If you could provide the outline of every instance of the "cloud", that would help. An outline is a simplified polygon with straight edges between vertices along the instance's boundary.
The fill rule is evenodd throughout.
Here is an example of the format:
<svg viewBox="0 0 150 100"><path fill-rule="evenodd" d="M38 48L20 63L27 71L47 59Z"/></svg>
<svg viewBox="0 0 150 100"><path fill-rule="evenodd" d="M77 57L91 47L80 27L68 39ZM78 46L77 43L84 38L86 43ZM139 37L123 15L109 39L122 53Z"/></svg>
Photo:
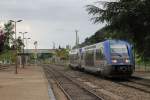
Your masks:
<svg viewBox="0 0 150 100"><path fill-rule="evenodd" d="M52 47L52 43L50 42L55 41L58 45L60 44L64 46L68 44L72 45L72 47L75 43L75 34L74 30L78 28L80 36L81 41L82 41L88 36L92 35L96 31L104 25L93 25L90 21L90 17L85 10L85 6L97 0L1 0L0 5L0 17L1 19L6 21L11 19L15 20L19 19L23 19L23 22L17 24L17 30L20 31L29 31L29 36L32 37L30 48L33 48L33 41L36 40L39 42L39 48L48 48Z"/></svg>

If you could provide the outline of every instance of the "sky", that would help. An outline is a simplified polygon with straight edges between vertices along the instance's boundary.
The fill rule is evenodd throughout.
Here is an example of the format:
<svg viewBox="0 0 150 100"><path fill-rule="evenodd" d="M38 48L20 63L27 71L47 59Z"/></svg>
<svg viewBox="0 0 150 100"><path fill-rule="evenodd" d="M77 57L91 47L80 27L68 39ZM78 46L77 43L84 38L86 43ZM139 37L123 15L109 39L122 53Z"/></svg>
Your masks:
<svg viewBox="0 0 150 100"><path fill-rule="evenodd" d="M34 48L34 44L33 46L34 41L38 41L38 48L43 49L48 49L53 47L53 42L55 42L55 47L61 46L64 47L67 45L75 46L75 30L78 30L79 37L80 39L80 43L84 41L85 38L89 37L95 33L98 30L104 26L104 24L93 24L90 20L91 16L87 13L85 5L94 4L94 2L99 0L0 0L0 22L1 24L6 22L9 20L23 20L22 22L18 23L17 24L17 36L20 36L19 32L29 32L24 36L27 38L31 38L28 42L28 48Z"/></svg>

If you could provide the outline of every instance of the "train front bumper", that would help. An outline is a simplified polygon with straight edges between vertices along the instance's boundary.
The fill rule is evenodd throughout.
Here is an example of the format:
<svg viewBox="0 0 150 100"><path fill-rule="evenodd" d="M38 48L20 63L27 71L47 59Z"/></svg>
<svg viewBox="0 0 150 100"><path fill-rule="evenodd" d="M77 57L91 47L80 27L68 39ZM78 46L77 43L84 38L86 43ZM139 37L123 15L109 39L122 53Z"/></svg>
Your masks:
<svg viewBox="0 0 150 100"><path fill-rule="evenodd" d="M134 70L134 66L132 65L109 65L105 71L105 73L107 76L114 77L126 77L131 76Z"/></svg>

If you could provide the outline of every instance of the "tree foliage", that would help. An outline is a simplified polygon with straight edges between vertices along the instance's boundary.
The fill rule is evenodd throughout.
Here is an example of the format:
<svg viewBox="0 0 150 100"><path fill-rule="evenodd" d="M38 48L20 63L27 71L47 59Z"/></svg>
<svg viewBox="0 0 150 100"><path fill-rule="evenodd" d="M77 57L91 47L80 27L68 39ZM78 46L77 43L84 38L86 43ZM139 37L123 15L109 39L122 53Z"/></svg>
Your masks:
<svg viewBox="0 0 150 100"><path fill-rule="evenodd" d="M10 21L4 24L4 28L0 31L2 31L0 34L0 60L7 60L5 59L9 60L8 59L12 61L14 61L15 55L12 53L15 53L11 50L15 50L16 46L14 45L17 44L17 50L20 51L21 51L21 49L24 45L22 40L21 37L18 37L15 41L14 36L15 32L14 31L14 26Z"/></svg>
<svg viewBox="0 0 150 100"><path fill-rule="evenodd" d="M95 23L107 23L105 27L104 28L105 32L110 34L110 37L115 38L124 39L129 41L133 43L137 50L138 54L146 59L150 57L150 27L150 0L120 0L116 2L105 2L102 7L95 5L88 5L87 8L88 13L93 16L92 21ZM99 3L101 3L100 1Z"/></svg>
<svg viewBox="0 0 150 100"><path fill-rule="evenodd" d="M22 51L20 50L25 46L22 39L20 38L22 37L18 37L16 41L17 43L17 47L18 51Z"/></svg>
<svg viewBox="0 0 150 100"><path fill-rule="evenodd" d="M14 29L14 24L13 26L12 22L8 21L10 22L8 22L4 24L4 28L3 28L1 33L3 34L0 34L0 50L8 50L15 49L15 42L17 43L17 48L20 52L21 49L24 45L22 40L21 37L19 37L15 40L14 35L15 34Z"/></svg>
<svg viewBox="0 0 150 100"><path fill-rule="evenodd" d="M0 36L0 51L1 53L4 48L4 35L1 31Z"/></svg>
<svg viewBox="0 0 150 100"><path fill-rule="evenodd" d="M5 49L10 49L10 45L13 44L14 38L13 37L14 33L13 29L14 31L14 26L11 22L7 22L9 23L4 24L4 45Z"/></svg>
<svg viewBox="0 0 150 100"><path fill-rule="evenodd" d="M60 48L56 50L56 56L60 58L62 60L67 60L69 57L69 50L64 48Z"/></svg>

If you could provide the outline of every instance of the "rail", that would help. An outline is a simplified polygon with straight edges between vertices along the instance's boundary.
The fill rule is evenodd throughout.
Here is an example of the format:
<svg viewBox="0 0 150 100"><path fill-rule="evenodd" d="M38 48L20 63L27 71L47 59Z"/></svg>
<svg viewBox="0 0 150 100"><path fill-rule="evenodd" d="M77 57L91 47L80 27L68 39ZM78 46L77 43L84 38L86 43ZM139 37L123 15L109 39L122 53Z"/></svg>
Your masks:
<svg viewBox="0 0 150 100"><path fill-rule="evenodd" d="M70 84L73 84L77 86L79 88L91 95L91 97L93 97L97 100L105 100L103 98L99 96L87 89L82 86L76 82L71 78L68 76L67 76L59 71L58 71L51 67L46 67L46 71L47 69L48 73L52 73L53 74L53 78L54 78L57 84L66 96L68 100L73 100L73 99L69 93L64 89L61 82L59 81L58 80L56 74L56 73L63 77L64 77L71 82L73 82Z"/></svg>

